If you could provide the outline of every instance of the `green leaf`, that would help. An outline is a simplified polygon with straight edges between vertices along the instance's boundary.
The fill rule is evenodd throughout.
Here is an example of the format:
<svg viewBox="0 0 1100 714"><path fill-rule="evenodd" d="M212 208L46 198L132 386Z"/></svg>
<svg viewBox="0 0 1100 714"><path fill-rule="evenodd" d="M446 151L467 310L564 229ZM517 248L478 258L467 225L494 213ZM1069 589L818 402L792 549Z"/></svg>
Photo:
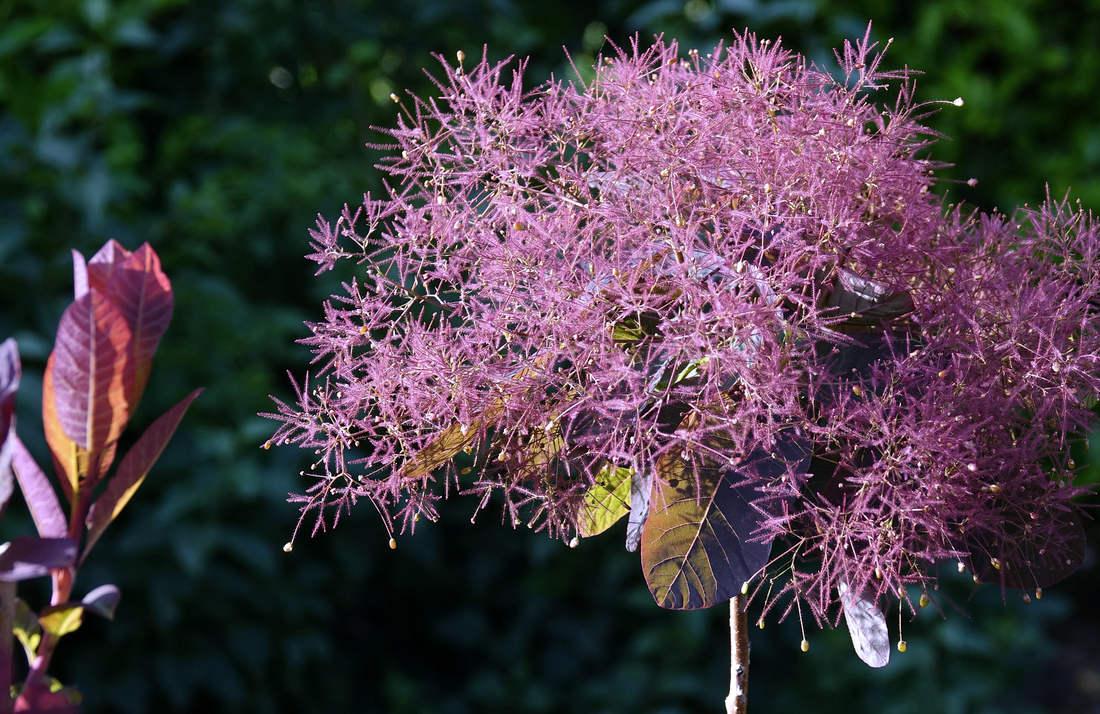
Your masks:
<svg viewBox="0 0 1100 714"><path fill-rule="evenodd" d="M24 649L28 664L32 662L36 654L37 648L41 640L42 630L36 615L24 601L16 598L16 607L13 628L14 634Z"/></svg>
<svg viewBox="0 0 1100 714"><path fill-rule="evenodd" d="M84 608L84 604L68 603L47 608L38 619L39 623L44 631L56 637L60 637L73 632L81 627Z"/></svg>
<svg viewBox="0 0 1100 714"><path fill-rule="evenodd" d="M703 463L693 472L679 456L666 455L657 464L659 478L654 480L650 511L642 533L641 558L645 580L658 606L671 609L701 609L724 603L740 592L741 587L765 565L770 554L771 544L747 541L759 524L761 516L750 504L751 492L747 487L736 485L739 478L735 469Z"/></svg>
<svg viewBox="0 0 1100 714"><path fill-rule="evenodd" d="M647 332L637 323L624 322L615 324L612 330L612 338L615 343L627 343L640 341L647 336Z"/></svg>
<svg viewBox="0 0 1100 714"><path fill-rule="evenodd" d="M592 485L585 494L578 517L578 527L581 537L590 537L600 534L608 529L629 512L630 490L631 476L633 472L631 468L605 464L597 474Z"/></svg>
<svg viewBox="0 0 1100 714"><path fill-rule="evenodd" d="M650 391L662 392L672 387L699 376L701 367L709 363L709 357L704 356L680 365L670 367L666 364L662 366L657 378L650 386Z"/></svg>

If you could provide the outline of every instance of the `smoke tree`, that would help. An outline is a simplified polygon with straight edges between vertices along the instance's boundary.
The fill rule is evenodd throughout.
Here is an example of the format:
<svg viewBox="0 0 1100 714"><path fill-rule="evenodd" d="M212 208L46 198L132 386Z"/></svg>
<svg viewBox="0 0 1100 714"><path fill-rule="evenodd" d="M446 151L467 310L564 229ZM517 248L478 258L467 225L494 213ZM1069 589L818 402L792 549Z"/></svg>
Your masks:
<svg viewBox="0 0 1100 714"><path fill-rule="evenodd" d="M60 640L79 629L86 613L113 619L121 594L116 586L104 583L73 599L77 572L100 537L136 493L201 389L193 392L154 421L122 454L112 474L122 435L144 391L158 344L169 324L173 308L173 291L154 250L146 243L133 252L110 240L89 261L73 250L74 299L62 315L43 378L42 409L44 435L51 453L55 477L67 508L63 508L50 476L40 467L15 431L14 401L21 370L16 343L10 339L0 345L0 509L5 505L17 482L39 537L22 537L0 547L0 692L0 712L78 712L81 695L50 677L47 671ZM50 602L37 612L16 597L15 582L50 575L52 587ZM12 688L12 636L23 646L28 670L24 683Z"/></svg>
<svg viewBox="0 0 1100 714"><path fill-rule="evenodd" d="M514 527L524 525L574 545L624 520L627 550L639 549L643 576L658 606L677 610L731 603L734 657L728 711L745 711L748 606L761 626L769 616L833 627L846 620L857 655L873 667L887 664L891 649L884 611L894 606L911 612L933 599L937 565L949 561L981 581L1034 593L1068 575L1082 560L1084 537L1071 448L1088 427L1100 382L1100 233L1091 216L1060 200L1005 216L946 204L932 190L939 165L928 156L936 135L922 123L934 111L963 101L916 104L911 72L886 70L868 34L837 52L838 68L821 69L780 45L745 33L702 54L661 38L601 56L590 78L523 86L524 62L442 62L436 98L397 97L397 126L384 130L386 191L315 225L310 256L321 273L346 260L358 268L309 329L315 369L295 384L295 400L277 400L275 442L313 450L305 492L291 496L314 534L364 498L377 510L392 538L437 518L441 500L453 492L471 495Z"/></svg>

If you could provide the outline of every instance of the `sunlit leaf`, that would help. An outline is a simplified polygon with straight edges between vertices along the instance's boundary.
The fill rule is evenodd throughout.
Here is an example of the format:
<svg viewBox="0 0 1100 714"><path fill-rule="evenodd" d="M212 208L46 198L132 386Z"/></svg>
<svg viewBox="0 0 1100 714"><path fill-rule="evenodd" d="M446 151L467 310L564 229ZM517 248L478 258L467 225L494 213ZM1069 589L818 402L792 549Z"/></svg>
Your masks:
<svg viewBox="0 0 1100 714"><path fill-rule="evenodd" d="M78 630L82 624L84 608L83 604L67 603L47 608L39 617L39 622L44 632L58 638Z"/></svg>
<svg viewBox="0 0 1100 714"><path fill-rule="evenodd" d="M93 589L82 598L81 603L88 611L110 620L114 620L114 615L121 597L120 589L112 584L106 584Z"/></svg>
<svg viewBox="0 0 1100 714"><path fill-rule="evenodd" d="M132 373L127 378L127 398L133 410L144 391L155 351L170 322L173 309L173 295L169 278L162 272L159 257L147 242L131 253L112 239L88 262L87 273L89 287L107 296L126 319L132 334L128 352L128 365Z"/></svg>
<svg viewBox="0 0 1100 714"><path fill-rule="evenodd" d="M21 375L21 366L17 346L14 340L9 338L0 344L0 513L4 510L13 491L13 477L11 467L13 453L14 419L15 398Z"/></svg>
<svg viewBox="0 0 1100 714"><path fill-rule="evenodd" d="M617 522L629 512L631 475L634 471L630 468L605 464L597 474L592 485L585 494L577 519L579 532L582 537L592 537L605 531Z"/></svg>
<svg viewBox="0 0 1100 714"><path fill-rule="evenodd" d="M37 616L23 600L16 598L15 616L13 623L13 633L23 647L28 664L33 661L41 638L42 631Z"/></svg>
<svg viewBox="0 0 1100 714"><path fill-rule="evenodd" d="M54 461L55 471L58 475L61 486L67 498L71 500L87 470L87 450L83 449L66 435L58 418L54 396L53 377L55 359L52 353L47 362L43 377L43 389L42 412L44 433Z"/></svg>
<svg viewBox="0 0 1100 714"><path fill-rule="evenodd" d="M198 388L154 421L123 457L114 476L109 481L106 488L93 505L87 519L88 535L84 553L89 551L107 527L118 515L134 495L165 448L192 402L203 392Z"/></svg>
<svg viewBox="0 0 1100 714"><path fill-rule="evenodd" d="M420 479L428 476L438 468L445 465L462 451L472 447L483 431L494 425L503 410L503 404L499 402L488 407L483 413L472 419L469 424L453 424L440 432L406 461L400 472L405 479ZM545 364L546 360L545 356L537 356L530 365L519 370L512 378L518 381L528 377Z"/></svg>
<svg viewBox="0 0 1100 714"><path fill-rule="evenodd" d="M73 261L73 279L74 299L79 299L88 292L89 286L88 270L85 258L81 253L74 249L71 253Z"/></svg>
<svg viewBox="0 0 1100 714"><path fill-rule="evenodd" d="M877 605L867 597L855 595L844 581L839 584L839 593L845 618L855 651L862 661L874 668L884 667L889 661L890 655L890 646L889 635L884 615Z"/></svg>
<svg viewBox="0 0 1100 714"><path fill-rule="evenodd" d="M612 329L612 338L615 343L627 343L638 342L648 335L641 326L636 323L623 322L615 324Z"/></svg>
<svg viewBox="0 0 1100 714"><path fill-rule="evenodd" d="M123 315L104 294L93 288L64 311L59 325L53 353L52 395L57 418L66 436L81 447L94 454L120 435L130 415L130 405L127 401L125 379L131 330Z"/></svg>
<svg viewBox="0 0 1100 714"><path fill-rule="evenodd" d="M726 602L740 592L741 586L762 568L770 554L772 544L749 541L763 518L750 504L754 496L752 489L742 484L737 471L708 464L701 465L693 472L679 456L666 455L658 463L659 478L654 481L651 511L643 529L641 551L643 572L650 591L659 606L672 609L699 609Z"/></svg>
<svg viewBox="0 0 1100 714"><path fill-rule="evenodd" d="M628 551L635 552L641 543L644 526L649 515L651 495L653 488L653 473L649 471L631 473L630 482L630 504L625 547Z"/></svg>
<svg viewBox="0 0 1100 714"><path fill-rule="evenodd" d="M410 479L419 479L429 475L438 468L444 465L465 449L472 447L483 427L495 419L497 413L494 409L469 424L454 424L445 429L432 439L426 446L415 453L405 464L401 471L402 477Z"/></svg>

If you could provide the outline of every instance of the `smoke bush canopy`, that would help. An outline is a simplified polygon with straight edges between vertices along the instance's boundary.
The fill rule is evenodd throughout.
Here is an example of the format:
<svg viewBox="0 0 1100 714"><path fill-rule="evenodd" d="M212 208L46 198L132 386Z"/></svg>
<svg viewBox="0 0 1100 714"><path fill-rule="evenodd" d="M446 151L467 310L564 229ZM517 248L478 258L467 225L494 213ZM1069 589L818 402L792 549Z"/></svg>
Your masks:
<svg viewBox="0 0 1100 714"><path fill-rule="evenodd" d="M938 164L924 157L935 135L921 123L935 106L915 103L910 72L885 70L869 35L837 52L841 72L832 75L789 50L746 33L704 54L661 39L601 57L590 82L551 80L531 92L523 88L524 64L445 62L437 99L403 99L382 169L392 179L387 194L316 224L310 257L325 272L344 259L360 265L358 275L325 304L323 321L309 324L316 374L297 385L295 403L279 401L274 441L316 450L308 491L292 497L316 532L365 497L393 532L412 531L419 518L436 519L440 500L453 490L477 496L477 511L499 503L505 520L574 543L626 517L628 548L640 544L644 575L658 605L694 609L723 602L747 588L781 618L805 604L820 625L848 612L853 634L886 631L877 603L932 588L935 563L947 560L1001 586L1041 589L1077 567L1085 547L1069 448L1087 427L1100 380L1100 232L1092 218L1058 201L1010 217L947 206L931 190Z"/></svg>

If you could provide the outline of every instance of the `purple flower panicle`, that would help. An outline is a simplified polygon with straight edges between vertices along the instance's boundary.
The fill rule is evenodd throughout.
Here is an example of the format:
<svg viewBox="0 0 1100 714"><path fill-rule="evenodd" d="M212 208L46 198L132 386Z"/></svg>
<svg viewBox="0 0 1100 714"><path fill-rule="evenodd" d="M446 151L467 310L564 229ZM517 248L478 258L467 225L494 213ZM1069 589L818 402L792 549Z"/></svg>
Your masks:
<svg viewBox="0 0 1100 714"><path fill-rule="evenodd" d="M618 499L612 510L659 509L673 470L703 492L708 467L730 469L755 513L755 531L740 538L776 546L752 579L768 610L806 605L819 621L837 619L842 586L873 600L908 597L907 586L930 589L937 561L956 561L979 579L1030 589L1061 579L1079 563L1083 540L1070 446L1087 430L1100 379L1100 231L1091 216L1057 200L1010 217L947 206L931 190L938 164L925 157L936 135L921 123L934 107L915 103L909 72L886 70L869 34L838 52L839 72L818 68L780 45L744 33L704 54L661 39L601 56L589 82L552 80L530 91L523 84L524 62L442 63L435 99L398 99L399 113L379 168L389 177L385 196L371 196L311 231L312 258L321 272L351 260L357 272L309 327L315 366L288 403L278 399L274 441L314 450L307 491L293 497L316 533L362 498L373 504L391 532L410 532L451 491L474 494L478 510L499 505L504 521L569 541L597 530L585 520L600 487ZM624 499L608 478L622 472L645 498Z"/></svg>

